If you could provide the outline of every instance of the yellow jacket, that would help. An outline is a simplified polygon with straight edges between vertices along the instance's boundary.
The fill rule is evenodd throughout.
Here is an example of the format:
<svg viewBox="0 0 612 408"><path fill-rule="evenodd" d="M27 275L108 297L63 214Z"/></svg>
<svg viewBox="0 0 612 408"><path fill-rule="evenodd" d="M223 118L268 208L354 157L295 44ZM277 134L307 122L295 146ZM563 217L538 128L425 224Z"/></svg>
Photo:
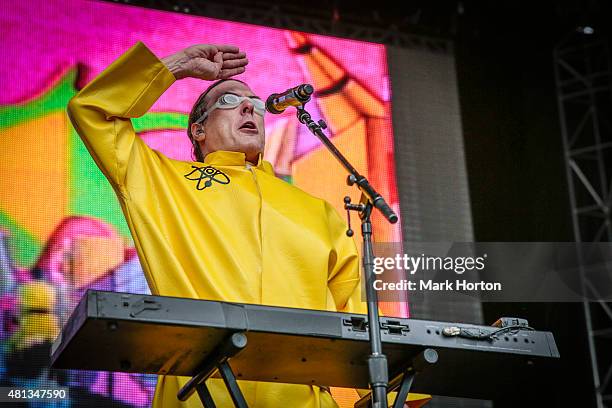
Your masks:
<svg viewBox="0 0 612 408"><path fill-rule="evenodd" d="M111 183L118 197L131 232L149 285L153 294L311 309L344 310L359 281L358 257L354 241L346 236L344 222L327 202L313 197L276 177L269 163L261 160L253 166L246 163L244 153L219 151L207 155L204 163L172 160L149 148L135 133L129 118L142 116L175 80L174 75L140 42L117 60L69 102L68 111L72 122L99 167ZM250 407L326 407L335 405L328 393L312 386L241 382L241 388ZM154 405L171 406L201 406L196 395L183 404L179 404L175 394L186 379L160 375ZM219 407L232 406L222 385L215 380L207 382Z"/></svg>
<svg viewBox="0 0 612 408"><path fill-rule="evenodd" d="M358 254L353 240L345 235L345 223L330 205L275 177L272 166L260 158L256 166L246 163L244 153L220 151L207 155L204 163L173 160L150 148L135 134L130 119L143 115L175 80L174 76L145 45L139 42L84 88L69 102L68 111L72 123L99 167L115 190L134 240L146 278L153 294L299 308L338 311L353 310L351 302L358 300L359 268ZM337 406L328 392L314 386L249 382L239 383L249 407L332 407ZM153 406L172 407L202 407L196 394L184 403L177 401L176 394L188 378L160 375ZM233 406L221 380L211 379L207 383L219 408Z"/></svg>

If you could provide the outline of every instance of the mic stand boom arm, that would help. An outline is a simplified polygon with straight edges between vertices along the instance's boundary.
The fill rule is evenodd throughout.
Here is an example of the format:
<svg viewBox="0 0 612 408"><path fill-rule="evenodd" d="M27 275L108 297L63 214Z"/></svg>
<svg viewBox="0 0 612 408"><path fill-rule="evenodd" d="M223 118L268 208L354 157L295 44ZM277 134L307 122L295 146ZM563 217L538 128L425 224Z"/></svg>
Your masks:
<svg viewBox="0 0 612 408"><path fill-rule="evenodd" d="M344 204L346 209L359 211L363 240L363 266L366 279L366 295L368 316L369 336L371 352L368 358L369 382L372 393L372 408L387 408L388 368L386 356L382 352L377 294L373 287L374 277L374 258L372 244L372 225L370 219L371 212L373 207L377 208L390 223L396 223L398 218L379 193L371 186L366 177L358 173L357 171L331 142L323 132L327 126L322 119L317 123L312 120L311 115L301 106L297 107L297 117L300 122L306 125L309 129L331 152L349 173L347 180L347 185L356 185L362 193L361 204L350 204L350 200Z"/></svg>
<svg viewBox="0 0 612 408"><path fill-rule="evenodd" d="M322 119L317 123L313 121L310 114L306 111L303 106L297 106L297 117L300 122L306 125L309 129L331 152L342 165L349 173L347 184L351 185L356 184L360 190L366 197L369 202L382 213L382 214L392 225L398 221L398 217L388 205L384 199L370 184L368 180L355 169L335 146L331 142L323 132L322 130L328 127Z"/></svg>

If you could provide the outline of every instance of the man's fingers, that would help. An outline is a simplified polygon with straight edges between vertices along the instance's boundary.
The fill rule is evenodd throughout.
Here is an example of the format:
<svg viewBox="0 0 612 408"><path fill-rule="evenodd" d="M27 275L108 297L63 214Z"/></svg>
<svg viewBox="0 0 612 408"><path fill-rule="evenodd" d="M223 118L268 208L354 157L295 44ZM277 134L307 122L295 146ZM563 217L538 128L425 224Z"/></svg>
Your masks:
<svg viewBox="0 0 612 408"><path fill-rule="evenodd" d="M233 76L238 75L246 71L244 67L237 67L239 68L226 69L222 69L219 75L220 80L221 79L226 79Z"/></svg>
<svg viewBox="0 0 612 408"><path fill-rule="evenodd" d="M225 79L243 73L248 62L245 52L240 52L238 47L231 45L223 44L219 45L211 44L203 44L190 47L185 50L186 55L193 60L194 66L193 70L186 75L200 78L208 80L219 79Z"/></svg>
<svg viewBox="0 0 612 408"><path fill-rule="evenodd" d="M222 52L218 52L214 55L213 60L213 61L216 67L215 69L219 71L216 72L220 72L223 66L223 63Z"/></svg>
<svg viewBox="0 0 612 408"><path fill-rule="evenodd" d="M223 56L222 52L218 52L214 55L213 60L216 64L218 64L222 65L223 63Z"/></svg>
<svg viewBox="0 0 612 408"><path fill-rule="evenodd" d="M243 67L247 65L249 61L245 58L241 59L227 60L223 61L222 69L230 69L234 68Z"/></svg>
<svg viewBox="0 0 612 408"><path fill-rule="evenodd" d="M226 60L241 59L246 57L246 53L245 52L241 52L233 53L224 52L223 55L223 59Z"/></svg>
<svg viewBox="0 0 612 408"><path fill-rule="evenodd" d="M237 53L239 52L239 48L237 46L221 44L215 44L217 45L212 45L218 49L216 50L226 53Z"/></svg>

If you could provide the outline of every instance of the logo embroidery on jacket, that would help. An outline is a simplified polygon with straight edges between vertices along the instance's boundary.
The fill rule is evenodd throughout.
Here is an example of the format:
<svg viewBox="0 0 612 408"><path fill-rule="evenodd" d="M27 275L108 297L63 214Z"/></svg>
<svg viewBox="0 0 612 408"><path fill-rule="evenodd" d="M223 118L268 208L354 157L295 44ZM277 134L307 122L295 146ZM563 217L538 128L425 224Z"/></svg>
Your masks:
<svg viewBox="0 0 612 408"><path fill-rule="evenodd" d="M196 188L198 190L203 190L207 188L212 186L213 182L216 182L222 184L227 184L230 182L230 178L224 173L222 171L210 166L199 167L195 166L190 166L194 169L189 173L184 176L189 180L197 181Z"/></svg>

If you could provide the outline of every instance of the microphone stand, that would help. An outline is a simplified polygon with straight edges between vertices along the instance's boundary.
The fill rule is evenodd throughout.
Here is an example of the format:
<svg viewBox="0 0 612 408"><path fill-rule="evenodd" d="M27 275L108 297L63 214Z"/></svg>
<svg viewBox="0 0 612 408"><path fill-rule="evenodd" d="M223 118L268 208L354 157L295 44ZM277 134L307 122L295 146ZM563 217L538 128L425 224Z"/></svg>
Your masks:
<svg viewBox="0 0 612 408"><path fill-rule="evenodd" d="M349 186L356 185L361 192L361 199L359 204L352 204L349 197L345 197L345 209L358 212L361 220L361 228L363 239L363 265L366 282L366 296L368 315L369 336L371 353L368 357L369 382L372 393L372 408L387 408L388 368L387 360L382 350L377 294L373 287L374 277L374 259L372 243L372 225L370 219L372 208L377 208L390 223L397 223L398 217L387 204L384 199L370 184L367 179L356 170L331 142L322 131L328 127L322 119L317 123L312 120L311 116L304 108L305 101L301 106L296 107L298 120L307 127L331 152L348 172L347 182ZM352 236L349 217L349 229L346 234Z"/></svg>

